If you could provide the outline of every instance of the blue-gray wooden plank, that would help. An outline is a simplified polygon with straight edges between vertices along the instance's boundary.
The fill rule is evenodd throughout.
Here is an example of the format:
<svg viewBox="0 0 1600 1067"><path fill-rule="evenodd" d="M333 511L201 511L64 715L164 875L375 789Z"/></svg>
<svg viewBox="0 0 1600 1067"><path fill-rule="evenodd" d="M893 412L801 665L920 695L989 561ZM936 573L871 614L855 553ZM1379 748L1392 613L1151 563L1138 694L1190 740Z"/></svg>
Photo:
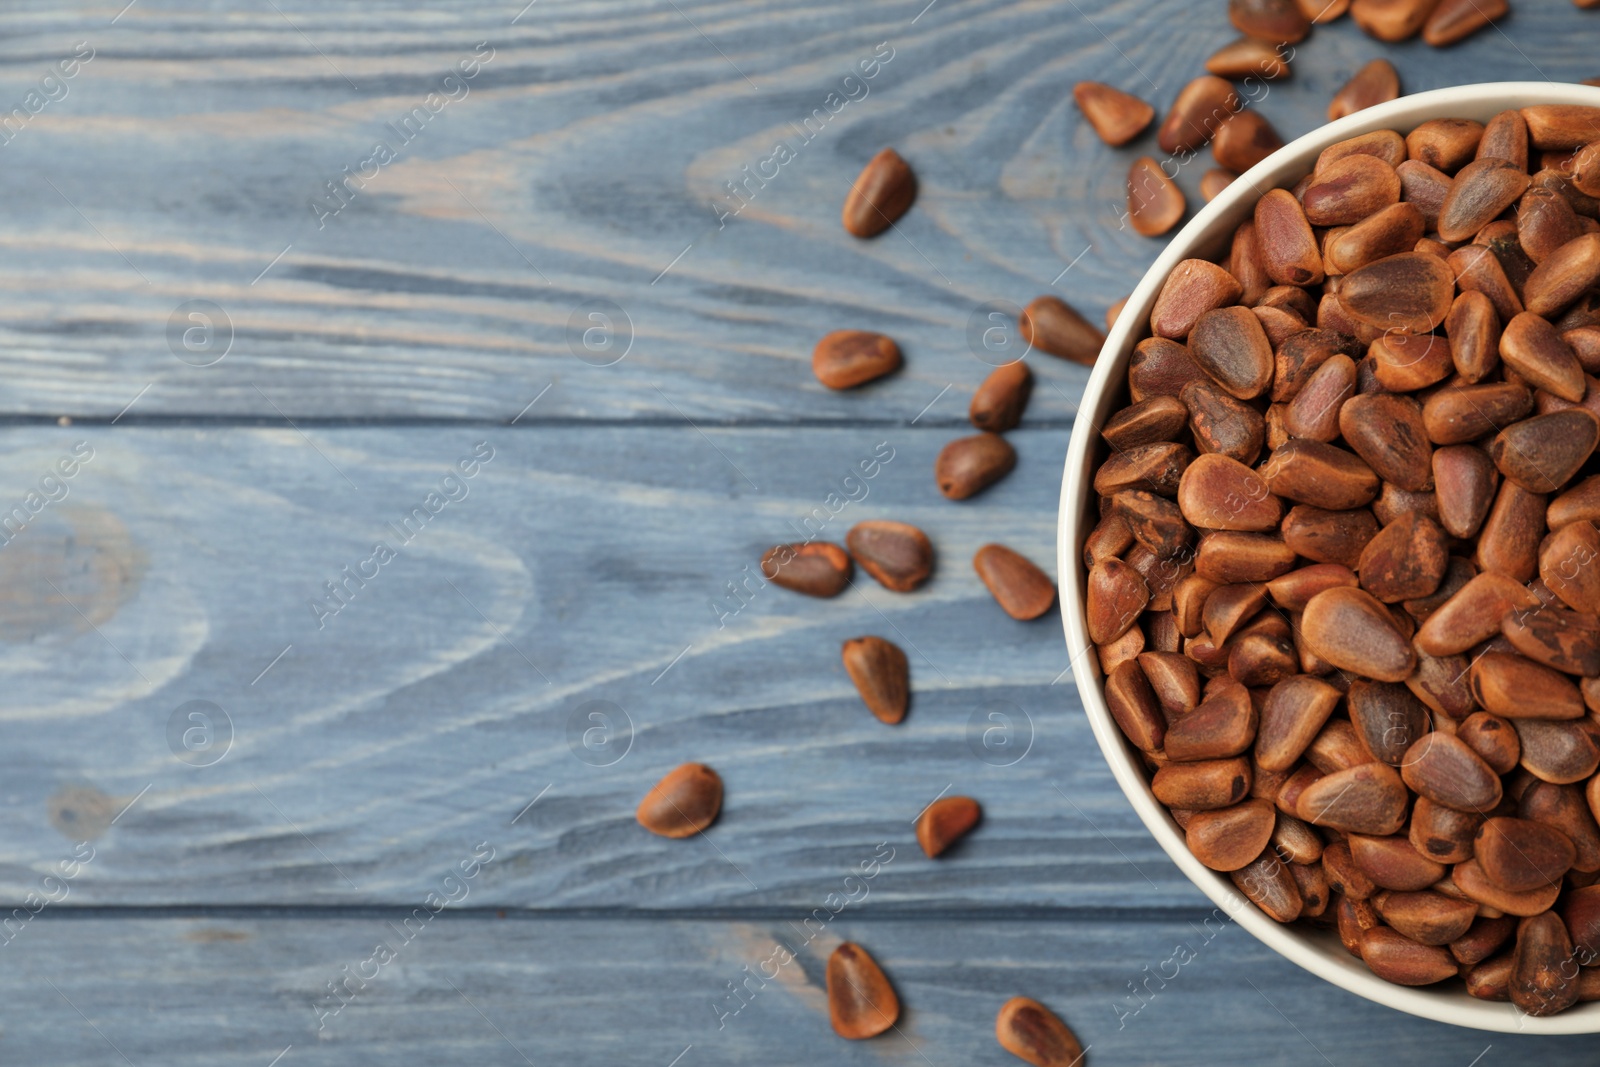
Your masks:
<svg viewBox="0 0 1600 1067"><path fill-rule="evenodd" d="M494 906L660 908L787 905L885 840L902 850L873 902L923 908L1194 903L1200 898L1158 851L1114 786L1080 710L1056 611L1030 624L1004 617L970 568L972 553L990 540L1006 541L1053 572L1053 511L1067 431L1060 427L1015 431L1019 468L980 498L956 505L938 495L931 466L950 429L915 427L744 429L543 425L530 417L515 427L305 428L15 427L1 431L0 518L74 448L94 454L0 553L0 677L6 692L7 743L0 751L0 892L16 900L75 838L97 829L100 855L74 899L99 904L394 902L414 898L436 865L468 843L492 839L505 857L481 893ZM855 521L881 516L921 524L938 545L936 576L914 595L892 594L858 573L855 590L824 602L758 583L759 554L809 522L836 542ZM650 782L683 760L708 761L727 779L725 812L708 837L668 842L641 831L631 812ZM888 636L912 656L914 706L903 725L888 727L866 713L839 662L839 642L867 632ZM912 819L944 789L978 797L989 813L984 827L945 860L929 861L913 848ZM188 718L191 700L216 704L232 724L231 750L209 766L190 766L174 755L188 729L200 763L222 755L222 734ZM593 700L632 723L631 737L586 750ZM433 491L441 510L405 545L396 527ZM474 478L449 480L454 463L493 450ZM381 567L372 558L380 539L398 554ZM325 582L340 582L346 605L327 599ZM728 583L745 583L747 604L727 594Z"/></svg>
<svg viewBox="0 0 1600 1067"><path fill-rule="evenodd" d="M1118 227L1127 163L1155 146L1152 132L1123 150L1100 144L1070 102L1076 80L1103 79L1166 107L1211 51L1233 37L1218 0L1094 0L1071 5L1014 0L802 4L765 0L557 0L439 5L300 0L242 8L139 0L111 24L114 7L27 0L0 15L0 111L20 102L82 40L94 56L3 144L8 193L1 202L0 411L46 416L238 415L512 417L548 383L547 413L578 418L853 419L863 412L909 420L948 382L972 386L985 370L968 349L967 324L989 300L1019 304L1053 289L1096 318L1133 285L1162 245ZM1450 51L1378 44L1343 19L1297 46L1292 80L1274 86L1258 106L1289 137L1316 127L1336 86L1373 55L1393 57L1409 91L1493 79L1576 79L1597 75L1593 16L1561 0L1541 0ZM864 162L884 144L898 145L919 173L920 200L896 232L864 244L844 235L837 218L843 192ZM827 394L808 374L809 350L824 331L845 326L888 331L907 351L906 372L860 395ZM631 320L632 350L613 367L588 366L571 352L569 323L594 301L612 301ZM168 330L181 337L191 300L222 307L235 337L226 359L204 368L174 358ZM494 53L404 145L391 129L485 40ZM397 151L333 216L319 217L308 205L370 158L379 139ZM894 56L865 81L808 141L796 131L882 43ZM732 218L726 184L757 171L782 140L795 152ZM1061 367L1062 390L1040 389L1037 411L1071 414L1084 373ZM1194 202L1205 155L1179 177Z"/></svg>
<svg viewBox="0 0 1600 1067"><path fill-rule="evenodd" d="M0 988L6 1007L0 1046L9 1062L114 1067L141 1064L265 1067L282 1053L281 1065L387 1065L395 1063L634 1064L644 1067L791 1064L1004 1065L1018 1063L994 1041L994 1017L1004 1000L1024 994L1046 1003L1076 1029L1094 1066L1207 1063L1266 1065L1413 1063L1490 1067L1536 1062L1549 1067L1594 1063L1591 1037L1536 1038L1455 1028L1406 1016L1323 983L1202 910L1102 921L858 922L848 910L813 931L797 932L805 913L742 922L495 919L492 913L411 920L409 908L320 918L231 916L53 921L48 908L3 948ZM865 1042L842 1041L829 1028L822 975L826 957L841 940L857 941L876 957L896 987L904 1009L896 1029ZM833 885L813 886L815 908ZM337 1000L327 986L349 981ZM784 964L779 942L797 955Z"/></svg>

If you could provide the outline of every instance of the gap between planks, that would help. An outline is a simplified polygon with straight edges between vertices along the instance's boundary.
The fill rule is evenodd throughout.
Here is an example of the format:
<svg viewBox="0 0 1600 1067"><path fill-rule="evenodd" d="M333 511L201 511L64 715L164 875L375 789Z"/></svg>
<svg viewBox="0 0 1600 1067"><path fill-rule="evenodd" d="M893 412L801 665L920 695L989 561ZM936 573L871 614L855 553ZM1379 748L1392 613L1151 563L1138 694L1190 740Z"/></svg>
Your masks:
<svg viewBox="0 0 1600 1067"><path fill-rule="evenodd" d="M1191 907L1155 906L1146 908L1064 907L1016 907L992 910L951 907L903 908L885 907L854 910L850 915L851 923L1053 923L1066 925L1131 923L1148 924L1199 921L1212 911L1198 905ZM313 920L386 919L414 905L398 903L390 905L274 905L58 906L42 910L33 917L38 921L62 922L112 919L134 921L254 920ZM444 909L434 918L451 922L505 921L544 922L773 922L791 920L810 911L802 905L793 906L677 908L669 909L614 908L529 909L481 907Z"/></svg>
<svg viewBox="0 0 1600 1067"><path fill-rule="evenodd" d="M563 415L516 421L506 418L427 416L295 416L295 424L303 428L334 429L433 428L548 429L681 429L692 425L683 418L669 415L632 418L567 416ZM200 413L108 416L68 416L0 413L0 427L56 427L65 416L71 426L169 428L201 427L230 428L280 428L285 424L282 415L208 415ZM966 417L916 419L896 418L802 418L790 419L737 417L726 419L696 418L692 426L702 429L768 430L808 430L908 429L929 430L974 429ZM1070 417L1027 420L1017 430L1072 430L1076 420Z"/></svg>

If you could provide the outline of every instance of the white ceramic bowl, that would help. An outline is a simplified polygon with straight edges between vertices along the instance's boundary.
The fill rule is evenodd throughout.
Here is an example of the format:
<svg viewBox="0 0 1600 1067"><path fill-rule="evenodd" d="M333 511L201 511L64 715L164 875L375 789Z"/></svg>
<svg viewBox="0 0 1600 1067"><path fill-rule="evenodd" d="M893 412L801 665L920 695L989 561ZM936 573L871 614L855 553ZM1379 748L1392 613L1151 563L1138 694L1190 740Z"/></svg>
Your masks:
<svg viewBox="0 0 1600 1067"><path fill-rule="evenodd" d="M1312 168L1320 152L1333 143L1380 128L1408 132L1427 120L1457 116L1485 121L1503 110L1537 104L1600 104L1600 88L1559 83L1509 82L1444 89L1403 97L1333 122L1281 148L1228 187L1175 236L1132 293L1108 337L1085 390L1065 463L1058 528L1058 568L1063 590L1063 618L1076 681L1092 728L1119 785L1149 830L1176 864L1210 899L1265 944L1298 965L1350 992L1411 1014L1456 1025L1511 1033L1567 1034L1600 1032L1600 1002L1581 1004L1552 1017L1532 1018L1505 1004L1472 999L1460 987L1408 988L1382 981L1346 951L1334 933L1278 924L1248 902L1226 877L1202 865L1188 850L1182 831L1151 792L1145 771L1108 711L1097 659L1087 636L1084 613L1085 585L1082 546L1098 518L1091 486L1101 425L1128 402L1124 376L1135 344L1149 335L1148 318L1163 282L1180 261L1192 258L1216 259L1227 251L1235 228L1250 216L1258 196L1274 187L1290 187Z"/></svg>

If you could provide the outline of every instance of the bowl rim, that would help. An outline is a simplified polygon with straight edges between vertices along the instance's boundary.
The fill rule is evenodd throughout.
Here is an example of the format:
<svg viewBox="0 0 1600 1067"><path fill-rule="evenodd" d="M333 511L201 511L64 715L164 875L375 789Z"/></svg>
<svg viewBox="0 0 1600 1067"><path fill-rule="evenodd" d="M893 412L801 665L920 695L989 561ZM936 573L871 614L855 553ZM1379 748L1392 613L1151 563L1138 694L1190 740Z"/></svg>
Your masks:
<svg viewBox="0 0 1600 1067"><path fill-rule="evenodd" d="M1186 876L1216 905L1259 940L1295 964L1351 993L1412 1015L1460 1026L1503 1033L1575 1034L1600 1032L1600 1002L1577 1005L1552 1017L1531 1017L1507 1003L1476 1000L1464 992L1395 985L1376 977L1337 940L1274 922L1234 888L1230 880L1200 863L1187 848L1182 831L1152 793L1144 773L1105 704L1097 657L1093 656L1084 616L1085 580L1080 551L1088 533L1093 459L1100 424L1111 412L1134 345L1149 332L1144 328L1158 292L1175 266L1184 259L1204 257L1230 235L1265 191L1294 184L1310 169L1317 155L1331 144L1375 130L1392 129L1407 132L1429 119L1465 117L1485 121L1498 112L1540 104L1600 105L1600 87L1550 82L1496 82L1446 88L1400 97L1334 121L1288 143L1234 181L1172 237L1127 300L1099 353L1076 414L1064 469L1058 519L1057 563L1062 589L1062 616L1074 678L1092 729L1116 781L1149 831Z"/></svg>

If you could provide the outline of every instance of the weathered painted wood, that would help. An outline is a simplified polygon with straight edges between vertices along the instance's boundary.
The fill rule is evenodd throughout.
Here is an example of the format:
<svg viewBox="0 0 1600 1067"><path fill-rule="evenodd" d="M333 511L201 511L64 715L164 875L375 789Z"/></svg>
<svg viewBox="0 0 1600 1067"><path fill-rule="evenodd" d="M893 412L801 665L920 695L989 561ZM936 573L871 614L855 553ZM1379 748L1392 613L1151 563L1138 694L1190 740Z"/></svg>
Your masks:
<svg viewBox="0 0 1600 1067"><path fill-rule="evenodd" d="M3 143L8 194L0 204L0 355L5 413L125 416L463 417L507 421L549 385L539 417L682 420L911 419L951 383L938 417L985 372L966 342L968 320L989 300L1020 304L1053 287L1094 317L1129 290L1161 245L1117 228L1126 166L1154 137L1117 151L1100 144L1080 121L1069 94L1078 79L1106 80L1166 106L1208 53L1234 36L1217 5L1168 0L794 5L762 0L662 4L649 0L543 0L519 13L519 1L447 7L296 0L218 14L139 1L111 24L112 7L30 0L0 13L0 112L20 103L81 40L94 56ZM1372 55L1394 56L1411 91L1476 80L1592 77L1594 14L1554 0L1522 4L1504 26L1447 51L1378 45L1343 20L1299 46L1293 77L1259 104L1286 136L1317 126L1333 89ZM915 164L922 194L897 232L865 244L845 236L836 220L844 189L868 157L892 142ZM809 375L809 350L822 332L844 326L881 329L902 341L907 370L859 395L828 395ZM200 299L224 308L235 338L224 360L191 367L169 352L168 328L178 307ZM632 350L614 367L587 366L569 350L569 322L593 301L612 301L632 321ZM1084 373L1058 363L1034 402L1039 416L1070 416ZM383 138L397 158L371 166L338 214L319 217L309 203L372 157ZM795 152L733 218L726 182L747 181L782 140ZM827 97L883 43L892 58L833 116ZM407 143L389 128L443 86L437 110ZM469 82L441 84L485 40L494 53ZM1204 156L1180 176L1194 201ZM815 137L795 132L821 107Z"/></svg>
<svg viewBox="0 0 1600 1067"><path fill-rule="evenodd" d="M1084 371L1044 358L1018 473L975 503L938 498L928 468L985 371L965 332L985 301L1020 303L1052 287L1093 316L1127 290L1160 247L1115 227L1127 150L1105 149L1083 128L1068 98L1073 81L1105 79L1165 105L1207 53L1233 36L1215 7L1150 0L785 6L764 0L427 6L294 1L220 11L25 1L0 11L0 116L48 100L0 135L8 192L0 207L0 416L87 424L0 428L0 718L0 902L56 901L2 936L0 1047L17 1063L630 1062L1001 1062L991 1018L1008 995L1038 995L1080 1029L1095 1064L1167 1062L1578 1061L1589 1043L1492 1037L1416 1022L1322 985L1232 928L1202 943L1200 900L1126 809L1080 717L1056 618L1016 625L991 604L964 562L985 540L1004 539L1050 567L1057 473ZM1536 4L1451 52L1376 45L1346 23L1317 32L1261 107L1286 135L1314 127L1332 90L1373 54L1394 57L1412 91L1479 79L1593 76L1593 18L1557 2ZM880 514L919 522L936 537L943 565L924 592L901 598L870 585L825 604L758 587L747 606L710 606L789 525L863 486L824 534ZM846 1046L826 1029L820 964L837 937L860 939L884 962L906 1001L905 1036ZM706 837L671 843L643 835L630 812L649 781L686 758L711 761L729 782L725 815ZM913 159L923 194L899 233L862 245L838 230L840 190L884 143ZM839 639L884 632L912 651L917 700L899 729L865 716L836 662ZM907 370L856 395L824 393L806 366L816 336L843 325L886 330L906 348ZM881 41L895 56L739 213L718 221L723 186L769 155ZM878 856L869 896L851 906L723 1028L727 986ZM439 918L319 1033L316 1001L433 891L458 897L477 911ZM435 89L457 92L339 212L319 219L308 204ZM919 856L910 820L945 784L986 804L985 825L941 862ZM625 358L575 355L569 331L599 299L625 308L634 338ZM397 553L319 628L310 601L392 535ZM1199 955L1119 1030L1131 991L1184 939ZM188 301L219 304L234 332L226 357L203 331L181 344ZM386 525L463 489L402 548ZM495 51L463 91L440 80L485 40ZM442 481L480 440L496 452L470 481ZM870 481L841 481L884 440L896 454ZM444 880L485 841L496 856L468 881ZM227 905L196 919L139 905ZM57 62L93 51L68 80L44 81ZM1179 177L1192 195L1206 158Z"/></svg>
<svg viewBox="0 0 1600 1067"><path fill-rule="evenodd" d="M474 841L491 840L505 857L481 891L486 904L515 907L687 908L792 904L887 841L900 853L873 900L901 907L1113 906L1190 903L1200 898L1156 848L1113 784L1079 708L1056 611L1027 625L1004 617L970 569L971 554L990 539L1008 542L1052 571L1053 509L1066 432L1018 431L1019 469L983 496L959 505L939 497L930 468L949 431L914 428L743 430L522 425L514 428L311 429L32 427L1 430L0 517L81 441L94 454L0 553L0 669L8 743L0 751L0 897L15 901L71 842L96 830L99 855L75 899L98 904L393 902L415 898L432 868ZM768 544L795 539L807 518L835 541L858 519L893 516L927 528L940 554L937 575L915 595L890 594L859 573L854 591L824 602L758 583L756 562ZM708 837L669 842L643 833L631 816L640 795L663 772L689 759L710 762L727 780L725 813ZM866 713L839 663L839 642L866 632L887 635L911 656L916 695L906 722L889 728ZM979 797L989 818L968 842L936 863L915 850L911 820L942 790ZM431 493L461 491L405 545L393 528ZM232 722L231 750L188 712L191 700L216 704ZM474 450L494 455L470 480L448 477ZM346 582L347 604L335 612L323 583ZM398 554L383 566L371 561L380 539ZM622 710L633 731L605 742ZM747 606L727 595L728 582L745 582ZM180 762L186 730L198 763Z"/></svg>
<svg viewBox="0 0 1600 1067"><path fill-rule="evenodd" d="M281 1064L477 1063L746 1065L755 1062L935 1065L1013 1063L994 1041L994 1013L1011 995L1031 995L1055 1009L1077 1031L1096 1067L1219 1062L1269 1065L1381 1063L1575 1065L1593 1063L1593 1038L1532 1038L1459 1029L1415 1019L1337 990L1267 951L1238 928L1205 923L1204 911L1121 922L859 921L847 909L813 935L795 932L804 914L751 922L526 920L444 916L402 930L408 909L320 919L239 917L54 921L48 909L4 946L0 985L7 1007L0 1042L11 1062L122 1066L130 1062L264 1066L282 1053ZM830 1030L822 984L823 962L841 939L856 940L876 956L897 988L904 1009L897 1029L865 1042L844 1042ZM342 1009L326 987L353 974ZM381 942L395 954L387 964L371 963ZM737 1001L728 987L764 972L770 979L752 978ZM780 966L779 939L798 954ZM1180 944L1194 954L1171 964Z"/></svg>

